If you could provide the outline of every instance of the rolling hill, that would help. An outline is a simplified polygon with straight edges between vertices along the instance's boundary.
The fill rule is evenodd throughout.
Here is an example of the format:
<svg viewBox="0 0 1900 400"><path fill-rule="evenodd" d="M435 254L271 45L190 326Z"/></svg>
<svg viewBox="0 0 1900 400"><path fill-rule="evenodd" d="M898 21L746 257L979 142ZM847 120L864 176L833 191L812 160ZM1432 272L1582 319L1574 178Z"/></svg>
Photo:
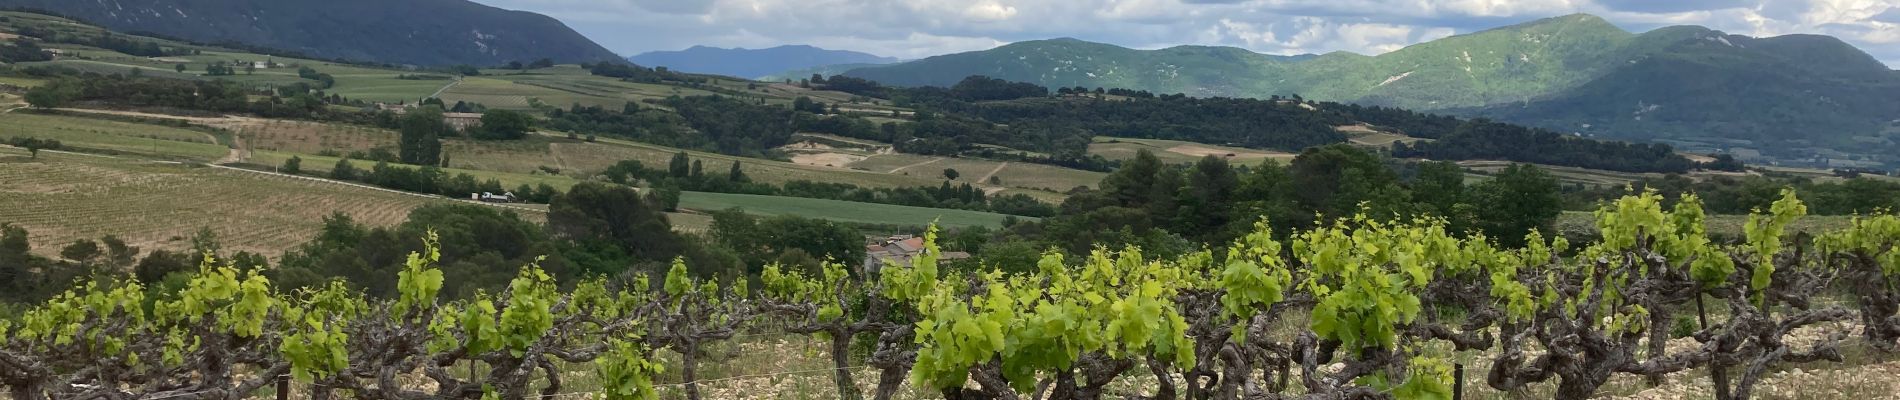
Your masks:
<svg viewBox="0 0 1900 400"><path fill-rule="evenodd" d="M314 57L397 64L434 65L461 64L483 66L548 58L564 63L621 60L618 56L552 18L534 13L499 9L464 0L336 0L319 2L263 0L0 0L0 7L46 10L123 32L144 32L208 43L233 43L300 52Z"/></svg>
<svg viewBox="0 0 1900 400"><path fill-rule="evenodd" d="M757 78L792 70L798 70L831 65L847 64L865 66L894 63L900 60L854 51L830 50L804 45L789 45L763 49L725 48L698 46L679 51L661 51L644 53L627 58L638 66L663 67L682 72L712 74L748 78Z"/></svg>
<svg viewBox="0 0 1900 400"><path fill-rule="evenodd" d="M1141 50L1071 39L1026 41L983 51L944 55L900 64L853 69L845 74L900 86L951 85L969 74L1055 86L1115 87L1199 96L1260 97L1297 94L1310 99L1378 105L1496 119L1586 135L1671 142L1691 151L1731 151L1761 161L1818 164L1851 162L1900 165L1900 127L1893 126L1894 110L1900 108L1900 75L1863 52L1832 37L1806 35L1754 38L1690 26L1668 27L1638 34L1623 30L1596 16L1580 14L1544 19L1422 43L1377 56L1338 52L1315 56L1290 57L1266 55L1231 47L1182 46L1155 50Z"/></svg>

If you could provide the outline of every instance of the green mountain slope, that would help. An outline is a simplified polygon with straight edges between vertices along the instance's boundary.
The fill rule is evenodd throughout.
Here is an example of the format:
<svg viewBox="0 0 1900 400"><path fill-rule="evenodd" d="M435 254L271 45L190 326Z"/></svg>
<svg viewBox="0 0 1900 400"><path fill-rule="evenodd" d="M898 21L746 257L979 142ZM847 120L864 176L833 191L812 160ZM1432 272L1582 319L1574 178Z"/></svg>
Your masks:
<svg viewBox="0 0 1900 400"><path fill-rule="evenodd" d="M621 58L548 16L487 6L464 0L329 0L325 1L233 0L0 0L0 7L47 10L123 32L145 32L209 43L235 43L301 52L316 57L401 64L434 65L468 64L482 66L549 58L562 63L616 61Z"/></svg>
<svg viewBox="0 0 1900 400"><path fill-rule="evenodd" d="M845 74L901 86L950 86L970 75L982 75L1013 81L1030 82L1050 87L1118 87L1173 93L1178 92L1206 96L1265 96L1270 93L1261 91L1266 77L1275 76L1303 58L1264 55L1232 47L1184 46L1157 50L1138 50L1062 37L1058 39L1020 42L984 51L938 56L892 66L855 69Z"/></svg>
<svg viewBox="0 0 1900 400"><path fill-rule="evenodd" d="M1779 159L1868 158L1880 161L1891 157L1900 134L1883 131L1900 113L1900 76L1872 58L1829 36L1792 36L1758 39L1687 28L1648 33L1636 40L1661 48L1578 87L1528 102L1459 111L1572 132L1613 137L1669 140L1686 148L1715 150L1748 149Z"/></svg>
<svg viewBox="0 0 1900 400"><path fill-rule="evenodd" d="M1180 47L1158 50L1136 50L1070 39L1023 42L985 51L946 55L896 65L855 69L846 74L896 85L950 85L968 75L984 75L1051 86L1115 87L1199 96L1261 97L1295 94L1308 98L1488 117L1579 133L1631 139L1670 140L1693 150L1762 152L1773 161L1846 158L1899 164L1900 132L1900 74L1863 52L1833 37L1809 35L1751 38L1690 26L1666 27L1636 35L1594 16L1580 14L1551 18L1440 39L1372 57L1340 52L1315 57L1285 58L1220 47Z"/></svg>

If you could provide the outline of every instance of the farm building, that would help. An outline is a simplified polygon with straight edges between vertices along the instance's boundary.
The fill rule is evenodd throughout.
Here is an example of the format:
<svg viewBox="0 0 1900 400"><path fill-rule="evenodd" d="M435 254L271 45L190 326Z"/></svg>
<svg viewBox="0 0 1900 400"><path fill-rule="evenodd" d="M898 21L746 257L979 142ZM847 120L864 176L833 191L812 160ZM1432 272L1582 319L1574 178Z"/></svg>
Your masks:
<svg viewBox="0 0 1900 400"><path fill-rule="evenodd" d="M458 131L467 131L468 129L480 126L483 114L479 113L444 113L444 123Z"/></svg>
<svg viewBox="0 0 1900 400"><path fill-rule="evenodd" d="M924 238L907 235L899 235L874 241L866 245L866 257L862 265L863 273L874 274L885 265L908 265L917 256L922 254L924 250ZM966 259L972 256L966 252L942 252L940 260L951 260Z"/></svg>

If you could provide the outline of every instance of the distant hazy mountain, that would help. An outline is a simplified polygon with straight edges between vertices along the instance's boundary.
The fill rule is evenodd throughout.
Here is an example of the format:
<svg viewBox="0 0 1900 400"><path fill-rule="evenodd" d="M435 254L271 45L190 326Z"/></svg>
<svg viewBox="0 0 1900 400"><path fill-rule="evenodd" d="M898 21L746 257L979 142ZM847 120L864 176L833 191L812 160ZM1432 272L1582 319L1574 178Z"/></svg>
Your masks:
<svg viewBox="0 0 1900 400"><path fill-rule="evenodd" d="M299 52L318 57L417 65L442 65L463 64L484 66L549 58L563 63L620 60L618 56L552 18L529 12L505 10L461 0L0 0L0 7L21 7L51 11L123 32L145 32L209 43L233 42Z"/></svg>
<svg viewBox="0 0 1900 400"><path fill-rule="evenodd" d="M879 63L875 64L865 63L852 63L850 64L842 64L824 65L807 68L789 70L758 77L756 79L762 81L777 81L807 79L815 74L825 76L841 75L856 69L883 66L889 63Z"/></svg>
<svg viewBox="0 0 1900 400"><path fill-rule="evenodd" d="M1821 147L1875 157L1900 147L1900 75L1869 55L1830 36L1796 35L1758 39L1694 27L1669 27L1635 35L1594 16L1582 14L1551 18L1441 39L1374 56L1340 52L1310 57L1275 57L1235 48L1186 46L1155 50L1138 50L1071 39L1022 42L983 51L938 56L895 65L855 69L845 74L897 85L949 85L972 74L1050 86L1116 87L1201 96L1261 97L1298 94L1308 98L1491 117L1570 132L1638 139L1667 139L1691 149L1742 149L1776 153L1782 158L1829 157Z"/></svg>
<svg viewBox="0 0 1900 400"><path fill-rule="evenodd" d="M633 63L645 66L656 66L684 72L711 74L748 78L764 77L794 70L800 70L829 65L850 64L887 64L897 62L895 58L883 57L854 51L830 50L804 45L788 45L764 49L723 48L696 46L680 51L661 51L645 53L627 58Z"/></svg>

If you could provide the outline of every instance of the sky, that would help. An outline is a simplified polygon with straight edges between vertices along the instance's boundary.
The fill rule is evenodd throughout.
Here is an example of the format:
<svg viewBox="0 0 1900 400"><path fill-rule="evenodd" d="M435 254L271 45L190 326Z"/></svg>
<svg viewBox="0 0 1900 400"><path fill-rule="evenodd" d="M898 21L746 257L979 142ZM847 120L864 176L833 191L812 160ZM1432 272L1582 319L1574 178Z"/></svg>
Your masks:
<svg viewBox="0 0 1900 400"><path fill-rule="evenodd" d="M1343 51L1372 55L1447 36L1578 12L1598 15L1625 29L1639 32L1670 25L1700 25L1736 34L1762 37L1801 33L1831 35L1851 43L1893 67L1900 67L1900 0L474 0L494 7L539 12L556 18L623 56L658 50L678 50L693 46L760 48L789 44L803 44L909 59L990 48L1017 41L1069 37L1143 49L1185 45L1222 45L1281 55Z"/></svg>

